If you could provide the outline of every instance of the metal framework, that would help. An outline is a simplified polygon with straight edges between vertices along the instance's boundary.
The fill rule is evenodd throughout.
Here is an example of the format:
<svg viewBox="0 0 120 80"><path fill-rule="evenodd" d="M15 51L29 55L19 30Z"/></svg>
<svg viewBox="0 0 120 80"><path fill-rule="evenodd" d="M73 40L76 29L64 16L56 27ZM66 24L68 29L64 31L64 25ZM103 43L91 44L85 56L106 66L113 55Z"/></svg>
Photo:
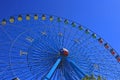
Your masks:
<svg viewBox="0 0 120 80"><path fill-rule="evenodd" d="M97 35L92 31L85 27L84 27L80 24L73 21L55 16L51 16L43 14L29 14L25 15L23 14L21 15L8 17L8 18L1 20L0 27L0 80L120 80L120 57L118 53L104 40L99 36Z"/></svg>

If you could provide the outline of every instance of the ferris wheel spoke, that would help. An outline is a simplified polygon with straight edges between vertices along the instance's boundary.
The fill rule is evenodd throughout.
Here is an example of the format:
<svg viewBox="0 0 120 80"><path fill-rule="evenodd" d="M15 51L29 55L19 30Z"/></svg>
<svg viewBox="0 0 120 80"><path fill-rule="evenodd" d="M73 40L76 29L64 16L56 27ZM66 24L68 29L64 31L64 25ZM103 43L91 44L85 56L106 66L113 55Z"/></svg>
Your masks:
<svg viewBox="0 0 120 80"><path fill-rule="evenodd" d="M9 66L5 67L1 72L0 70L0 75L4 75L2 74L9 69Z"/></svg>
<svg viewBox="0 0 120 80"><path fill-rule="evenodd" d="M48 45L47 47L55 51L58 51L55 49L51 46L50 45L48 42L49 41L46 41L45 39L43 44L42 40L43 41L42 39L40 39L41 41L40 42L42 43L38 43L43 46Z"/></svg>
<svg viewBox="0 0 120 80"><path fill-rule="evenodd" d="M63 34L61 41L62 41L62 44L61 45L62 45L62 47L66 47L66 43L68 43L68 41L66 39L68 39L68 37L71 34L71 32L69 33L69 29L68 29L69 24L67 24L62 27L62 30L61 30ZM61 23L64 24L64 23ZM67 33L68 32L68 33ZM69 34L68 33L69 33ZM66 41L65 41L66 40Z"/></svg>
<svg viewBox="0 0 120 80"><path fill-rule="evenodd" d="M93 47L96 46L95 42L96 43L96 40L87 41L86 44L83 45L81 45L81 49L82 47L86 47L89 48L89 47ZM94 43L95 45L93 45ZM99 45L97 44L97 45Z"/></svg>
<svg viewBox="0 0 120 80"><path fill-rule="evenodd" d="M47 53L43 55L45 55L52 54L50 55L55 55L56 52L50 51L50 49L48 50L47 48L47 51L44 47L43 49L41 48L42 49L33 47L33 50L32 50L35 54L36 52L36 55L40 53Z"/></svg>
<svg viewBox="0 0 120 80"><path fill-rule="evenodd" d="M48 44L48 47L51 47L49 46L50 44L55 48L52 49L57 50L58 48L57 43L58 45L57 40L57 36L51 38L47 38L46 42L45 40L46 44ZM49 45L49 42L50 40L51 42ZM55 46L53 46L53 45L54 45ZM48 40L49 40L49 41L48 41Z"/></svg>
<svg viewBox="0 0 120 80"><path fill-rule="evenodd" d="M21 30L27 30L25 27L25 25L13 24L6 24L6 26L11 26L15 28L19 28L19 30L23 29Z"/></svg>
<svg viewBox="0 0 120 80"><path fill-rule="evenodd" d="M84 35L87 36L82 39L82 38L78 41L80 41L80 45L82 45L86 43L87 41L88 43L90 38L91 40L92 36L90 35L86 35L88 34Z"/></svg>
<svg viewBox="0 0 120 80"><path fill-rule="evenodd" d="M27 66L27 62L22 61L20 62L13 62L12 61L11 66L20 65L26 64Z"/></svg>
<svg viewBox="0 0 120 80"><path fill-rule="evenodd" d="M83 31L82 33L78 38L78 43L79 41L80 39L81 41L84 37L83 36L85 35ZM72 46L69 46L70 51L75 45L76 47L77 43L75 42L72 43L74 44L69 44Z"/></svg>
<svg viewBox="0 0 120 80"><path fill-rule="evenodd" d="M91 71L93 71L93 67L92 66L88 66L87 64L85 65L79 65L79 69L80 67L82 71L83 69L86 74L93 72ZM75 68L74 67L75 71L77 70L78 71L77 74L78 74L79 71L79 76L81 74L81 76L84 76L82 75L79 70L78 70ZM86 67L86 65L87 65L87 66Z"/></svg>
<svg viewBox="0 0 120 80"><path fill-rule="evenodd" d="M57 57L53 55L53 57L52 57L49 55L35 55L31 56L27 56L30 58L27 59L31 59L35 60L33 59L37 60L41 60L53 59L57 58ZM44 52L44 54L45 54L45 53ZM40 57L41 57L41 58L40 59ZM45 59L43 59L43 58L44 58Z"/></svg>
<svg viewBox="0 0 120 80"><path fill-rule="evenodd" d="M88 49L88 52L91 52L92 49L94 49L94 51L99 51L101 50L97 48L99 48L96 44L96 46L89 47L85 47Z"/></svg>
<svg viewBox="0 0 120 80"><path fill-rule="evenodd" d="M38 63L34 63L33 65L32 63L32 67L35 67L40 66L38 67L42 66ZM46 64L42 64L45 65L47 67L51 64L48 63ZM30 66L30 65L29 64L29 66Z"/></svg>
<svg viewBox="0 0 120 80"><path fill-rule="evenodd" d="M34 54L34 55L30 57L29 55L30 58L27 59L34 59L38 60L36 59L40 60L44 60L53 59L57 58L58 57L53 55L53 57L52 57L49 55L38 55ZM44 52L43 54L45 54ZM41 59L40 58L41 56ZM43 58L44 58L45 59L43 59Z"/></svg>
<svg viewBox="0 0 120 80"><path fill-rule="evenodd" d="M71 51L77 51L75 53L78 51L73 49L77 49L76 48L80 50L81 49L85 47L76 47L77 46L82 46L82 45L78 43L76 46L73 46L75 47L71 49ZM86 45L85 48L87 48Z"/></svg>
<svg viewBox="0 0 120 80"><path fill-rule="evenodd" d="M69 80L74 78L71 77L71 74L70 76L68 72L65 72L67 73L63 76L65 76L65 80Z"/></svg>
<svg viewBox="0 0 120 80"><path fill-rule="evenodd" d="M90 38L91 40L91 36L90 36L86 39L84 40L86 41L82 41L82 42L78 44L81 45L82 48L82 45L86 43L87 44L83 46L90 46L90 44L95 43L95 38L93 41L89 41ZM88 41L87 42L87 40L88 40Z"/></svg>
<svg viewBox="0 0 120 80"><path fill-rule="evenodd" d="M73 80L75 79L75 80L77 80L81 78L81 76L76 73L74 69L70 64L67 65L67 68L65 67L65 78L67 80L67 79L73 79ZM69 68L67 69L67 68ZM69 72L69 71L71 71Z"/></svg>
<svg viewBox="0 0 120 80"><path fill-rule="evenodd" d="M52 56L54 57L44 56L38 56L36 57L37 56L33 56L29 59L35 60L46 60L56 58L58 57ZM39 57L40 57L42 58L40 59ZM45 59L42 59L43 57ZM36 58L31 58L34 57ZM47 58L46 59L46 57L47 57Z"/></svg>
<svg viewBox="0 0 120 80"><path fill-rule="evenodd" d="M86 64L90 66L89 64L91 64L89 60L89 58L80 59L77 57L74 58L76 59L69 58L72 60L78 62L76 63L80 63L84 65Z"/></svg>
<svg viewBox="0 0 120 80"><path fill-rule="evenodd" d="M31 80L39 80L37 79L41 76L39 76L40 73L38 71L37 73L32 76L33 77L29 76L27 77ZM41 75L43 73L42 71Z"/></svg>
<svg viewBox="0 0 120 80"><path fill-rule="evenodd" d="M32 45L31 44L24 40L20 41L22 42L19 41L14 43L18 45L14 45L17 47L19 46L22 47L20 46L25 47ZM22 43L22 44L21 45L21 43Z"/></svg>
<svg viewBox="0 0 120 80"><path fill-rule="evenodd" d="M12 37L9 35L5 29L1 28L2 30L6 35L9 39L11 41L12 41Z"/></svg>
<svg viewBox="0 0 120 80"><path fill-rule="evenodd" d="M41 55L38 53L42 53L40 54L46 56L51 55L55 56L56 54L56 52L54 52L46 50L38 50L36 49L31 51L34 51L31 53L34 53L34 57L36 54L36 56L40 55L39 56Z"/></svg>
<svg viewBox="0 0 120 80"><path fill-rule="evenodd" d="M40 50L44 48L45 46L45 42L44 45L41 41L41 43L37 44L34 46L32 47L39 50L40 48ZM46 47L48 50L49 48L52 49L54 48L48 47L50 48Z"/></svg>
<svg viewBox="0 0 120 80"><path fill-rule="evenodd" d="M26 80L28 76L31 76L30 72L26 71L23 71L19 72L18 74L18 71L15 75L24 80L25 78ZM23 77L24 76L26 77Z"/></svg>
<svg viewBox="0 0 120 80"><path fill-rule="evenodd" d="M65 29L66 26L62 26L62 27L61 29L61 25L64 23L58 22L58 39L59 47L60 49L66 46L64 46L65 43L64 42L66 30Z"/></svg>
<svg viewBox="0 0 120 80"><path fill-rule="evenodd" d="M0 60L0 64L6 64L8 63L2 60ZM0 56L1 58L6 56Z"/></svg>
<svg viewBox="0 0 120 80"><path fill-rule="evenodd" d="M44 74L46 70L42 69L41 69L40 73L37 69L33 69L31 70L36 70L38 72L36 73L31 72L33 75L33 79L34 77L38 78L43 76ZM38 76L41 75L42 75L42 76ZM40 69L39 67L38 69Z"/></svg>
<svg viewBox="0 0 120 80"><path fill-rule="evenodd" d="M64 72L64 74L65 80L73 79L72 78L73 75L69 75L73 72L71 70L70 74L69 72L65 67ZM69 66L70 71L71 69L70 68L72 67ZM68 68L68 65L67 66Z"/></svg>
<svg viewBox="0 0 120 80"><path fill-rule="evenodd" d="M35 69L37 70L36 67ZM50 66L49 65L49 67L50 67ZM41 69L41 68L40 67L40 69Z"/></svg>
<svg viewBox="0 0 120 80"><path fill-rule="evenodd" d="M58 34L59 32L57 28L59 26L54 25L54 22L51 22L51 26L56 26L54 27L53 28L54 32L53 36L55 36L53 40L55 42L56 42L57 49L60 49L60 44ZM51 32L52 34L52 31ZM52 36L52 35L51 34L51 36Z"/></svg>
<svg viewBox="0 0 120 80"><path fill-rule="evenodd" d="M69 58L74 58L74 59L79 60L79 56L78 53L77 54L72 55ZM87 63L90 63L88 62L89 61L89 56L88 55L84 55L84 59L80 61L84 61L84 60L87 61ZM79 48L80 52L82 53L80 54L82 59L82 54L83 54L83 51L82 51ZM74 54L76 51L73 51ZM76 49L77 51L78 49ZM88 61L87 61L88 60Z"/></svg>
<svg viewBox="0 0 120 80"><path fill-rule="evenodd" d="M34 53L33 56L38 56L45 57L49 56L47 57L51 56L55 57L56 55L57 54L53 54L44 52L39 52L42 54L40 55L36 53L38 52L32 52Z"/></svg>
<svg viewBox="0 0 120 80"><path fill-rule="evenodd" d="M63 48L64 40L65 35L64 37L65 33L65 28L63 28L63 34L61 42L61 45Z"/></svg>
<svg viewBox="0 0 120 80"><path fill-rule="evenodd" d="M67 28L65 30L66 35L65 35L66 37L65 38L64 46L67 47L67 44L69 44L69 41L68 40L71 38L71 35L74 35L73 37L77 36L75 34L77 34L78 33L78 31L72 33L73 28L69 30L68 28L71 26L69 24L65 26ZM67 26L67 27L66 26Z"/></svg>
<svg viewBox="0 0 120 80"><path fill-rule="evenodd" d="M29 47L29 45L19 45L19 48L18 46L14 46L12 47L12 51L10 52L15 52L16 50L17 54L19 52L20 55L21 53L20 52L24 51L28 51L27 50Z"/></svg>
<svg viewBox="0 0 120 80"><path fill-rule="evenodd" d="M82 31L77 31L73 33L70 31L70 33L72 33L73 36L69 36L71 35L69 34L68 33L69 37L71 37L70 41L72 38L74 39L78 39L77 38L79 39L79 37L83 38L81 37L84 36L84 32ZM74 44L69 43L68 42L67 47L69 47L73 46ZM75 34L77 34L81 35L79 36ZM66 39L68 39L67 37ZM72 29L71 28L71 30L72 30ZM70 46L70 45L71 45L72 46Z"/></svg>
<svg viewBox="0 0 120 80"><path fill-rule="evenodd" d="M53 58L57 58L55 57L48 57L46 58L44 57L40 59L38 58L31 58L31 60L35 60L36 63L37 61L38 60L42 61L49 60L51 61ZM29 60L29 62L30 62L30 61Z"/></svg>
<svg viewBox="0 0 120 80"><path fill-rule="evenodd" d="M91 51L91 47L89 50L87 46L86 45L85 49L87 49L87 51L92 52ZM82 47L74 47L77 48L79 50L81 50ZM96 46L92 47L95 48L96 48ZM98 51L97 49L96 51ZM76 53L75 51L74 53ZM94 50L95 52L95 49ZM76 51L77 51L77 50L76 49ZM82 51L82 53L83 53L83 52ZM87 52L87 53L88 53L89 52Z"/></svg>
<svg viewBox="0 0 120 80"><path fill-rule="evenodd" d="M60 22L54 22L57 24L58 28L58 38L59 48L63 47L61 45L61 38L63 34L62 35L61 30L60 26L61 26Z"/></svg>
<svg viewBox="0 0 120 80"><path fill-rule="evenodd" d="M29 77L29 73L25 71L22 72L15 75L18 77L19 77L19 78L24 80L27 79L28 75ZM25 77L21 77L24 76L25 75Z"/></svg>
<svg viewBox="0 0 120 80"><path fill-rule="evenodd" d="M21 69L25 70L29 67L25 66L20 66L19 68L17 67L11 67L11 70L8 71L14 71L14 72Z"/></svg>
<svg viewBox="0 0 120 80"><path fill-rule="evenodd" d="M0 43L0 46L8 45L12 43L13 42L7 41L9 42Z"/></svg>
<svg viewBox="0 0 120 80"><path fill-rule="evenodd" d="M19 28L20 31L22 29L22 30L25 30L25 27L22 27L18 25L14 25L14 24L8 24L6 26L9 29L8 27L10 26L12 26L11 28L13 29L15 29L15 28ZM13 37L12 37L12 34L9 34L10 32L8 30L2 29L8 37L12 43L13 42ZM14 30L14 31L16 31ZM21 32L22 33L22 31ZM20 33L18 35L20 34ZM24 28L24 29L23 28ZM17 37L17 36L16 37Z"/></svg>
<svg viewBox="0 0 120 80"><path fill-rule="evenodd" d="M37 74L41 74L47 70L48 69L44 69L49 67L50 66L45 66L47 67L43 68L38 65L39 66L33 67L35 66L30 67L30 71L32 74L36 74L35 71L37 71ZM39 68L41 70L42 71L38 72Z"/></svg>
<svg viewBox="0 0 120 80"><path fill-rule="evenodd" d="M99 45L101 44L96 44L98 45L90 46L92 47L86 46L90 51L91 47L93 50L95 48L96 49L100 47ZM95 42L93 42L89 45L93 45L91 44ZM104 49L104 48L103 47L103 49Z"/></svg>
<svg viewBox="0 0 120 80"><path fill-rule="evenodd" d="M45 31L49 32L50 35L51 31L50 33L51 29L47 26L46 26L44 30ZM56 44L53 38L54 43L56 46L57 49L59 45ZM46 25L44 21L43 23ZM50 29L50 31L46 31L49 30ZM50 39L49 36L48 39ZM55 29L54 32L56 31ZM52 22L51 21L51 23L52 23ZM54 27L53 26L53 28L54 28ZM49 29L46 29L47 28ZM52 37L51 38L52 40ZM57 42L57 41L56 40L56 42Z"/></svg>

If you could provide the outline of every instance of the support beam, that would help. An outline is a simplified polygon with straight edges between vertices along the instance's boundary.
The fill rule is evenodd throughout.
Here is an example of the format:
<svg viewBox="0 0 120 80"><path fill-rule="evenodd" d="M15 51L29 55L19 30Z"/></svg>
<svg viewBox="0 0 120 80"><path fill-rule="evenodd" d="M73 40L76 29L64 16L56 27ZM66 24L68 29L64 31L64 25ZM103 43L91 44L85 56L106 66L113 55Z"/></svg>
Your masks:
<svg viewBox="0 0 120 80"><path fill-rule="evenodd" d="M53 66L49 72L46 76L44 80L50 80L50 79L58 66L60 63L61 62L61 58L58 58L56 62Z"/></svg>
<svg viewBox="0 0 120 80"><path fill-rule="evenodd" d="M83 74L81 75L83 76L87 75L76 65L73 61L69 61L69 63L70 63L73 68L74 66L74 69L76 68L79 73ZM76 70L75 70L75 71L76 71Z"/></svg>

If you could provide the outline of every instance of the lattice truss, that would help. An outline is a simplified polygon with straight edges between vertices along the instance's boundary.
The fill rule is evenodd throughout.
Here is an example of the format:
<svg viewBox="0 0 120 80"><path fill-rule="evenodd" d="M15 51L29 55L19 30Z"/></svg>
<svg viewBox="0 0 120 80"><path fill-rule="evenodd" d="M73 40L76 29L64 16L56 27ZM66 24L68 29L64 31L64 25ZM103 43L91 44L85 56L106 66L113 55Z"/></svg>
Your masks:
<svg viewBox="0 0 120 80"><path fill-rule="evenodd" d="M87 28L82 26L82 25L73 21L66 19L54 16L52 16L41 14L28 14L26 15L21 15L9 17L5 19L2 20L0 26L0 80L54 80L120 80L120 57L118 53L105 41L99 36Z"/></svg>

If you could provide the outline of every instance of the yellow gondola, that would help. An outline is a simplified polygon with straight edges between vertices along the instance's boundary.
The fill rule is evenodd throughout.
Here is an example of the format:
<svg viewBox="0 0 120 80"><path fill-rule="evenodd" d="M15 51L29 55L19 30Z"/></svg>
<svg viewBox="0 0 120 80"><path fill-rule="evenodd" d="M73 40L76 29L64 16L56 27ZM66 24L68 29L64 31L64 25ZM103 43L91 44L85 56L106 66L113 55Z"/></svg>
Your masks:
<svg viewBox="0 0 120 80"><path fill-rule="evenodd" d="M34 16L34 20L38 20L38 15L36 13Z"/></svg>
<svg viewBox="0 0 120 80"><path fill-rule="evenodd" d="M26 16L26 20L30 20L30 15L28 13Z"/></svg>
<svg viewBox="0 0 120 80"><path fill-rule="evenodd" d="M22 21L22 16L20 14L18 17L18 21Z"/></svg>
<svg viewBox="0 0 120 80"><path fill-rule="evenodd" d="M15 19L14 17L10 17L9 21L10 23L14 23Z"/></svg>
<svg viewBox="0 0 120 80"><path fill-rule="evenodd" d="M53 21L54 17L53 19L53 16L50 16L50 21Z"/></svg>
<svg viewBox="0 0 120 80"><path fill-rule="evenodd" d="M42 16L42 20L46 20L46 16L43 14Z"/></svg>

